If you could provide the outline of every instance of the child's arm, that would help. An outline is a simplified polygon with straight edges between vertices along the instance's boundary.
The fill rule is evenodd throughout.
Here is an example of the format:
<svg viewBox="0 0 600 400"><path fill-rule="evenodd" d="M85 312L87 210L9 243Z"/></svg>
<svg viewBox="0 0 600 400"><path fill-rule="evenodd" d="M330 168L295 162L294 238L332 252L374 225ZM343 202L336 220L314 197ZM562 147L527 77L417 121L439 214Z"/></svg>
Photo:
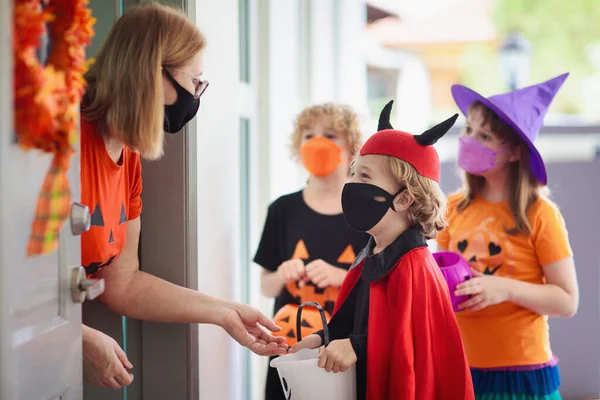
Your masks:
<svg viewBox="0 0 600 400"><path fill-rule="evenodd" d="M506 301L510 301L523 307L531 310L541 315L572 317L577 312L579 300L578 287L573 257L542 266L546 280L546 284L536 284L507 278L485 275L473 270L474 278L458 285L456 295L472 295L471 299L463 303L459 307L473 311L477 311L486 307Z"/></svg>
<svg viewBox="0 0 600 400"><path fill-rule="evenodd" d="M363 348L366 356L366 336L356 335L352 334L354 323L356 303L358 296L357 290L353 290L327 324L329 335L330 343L344 339L350 339L358 343L357 347ZM320 330L311 335L307 336L307 340L303 339L289 350L293 353L304 348L314 348L322 346L324 342L324 330Z"/></svg>
<svg viewBox="0 0 600 400"><path fill-rule="evenodd" d="M351 342L350 339L343 339L331 342L327 347L322 350L319 356L318 366L325 369L328 372L332 372L337 373L346 371L351 366L356 363L358 359Z"/></svg>
<svg viewBox="0 0 600 400"><path fill-rule="evenodd" d="M349 339L351 343L358 360L365 360L367 352L367 335L350 335Z"/></svg>
<svg viewBox="0 0 600 400"><path fill-rule="evenodd" d="M531 210L532 240L538 261L542 268L546 280L546 284L536 284L500 277L484 275L475 272L476 277L457 286L457 294L464 294L474 296L462 305L474 312L487 306L505 301L509 301L531 310L541 315L571 317L577 312L579 300L578 286L574 263L565 222L557 207L550 202L540 200Z"/></svg>
<svg viewBox="0 0 600 400"><path fill-rule="evenodd" d="M569 241L565 221L556 205L546 200L539 200L532 208L531 213L532 239L538 261L541 266L546 280L546 284L537 285L519 281L512 283L509 288L509 300L542 315L569 317L573 316L577 312L579 300L579 294L572 250Z"/></svg>
<svg viewBox="0 0 600 400"><path fill-rule="evenodd" d="M567 317L571 317L575 315L578 309L579 299L579 291L573 257L568 258L542 267L546 280L546 284L533 284L521 281L513 281L512 287L509 293L509 300L525 308L527 308L539 314L544 315Z"/></svg>
<svg viewBox="0 0 600 400"><path fill-rule="evenodd" d="M303 261L299 259L292 259L294 260L289 260L283 263L273 272L266 269L263 269L261 277L261 292L265 297L274 298L278 296L285 285L289 282L295 282L305 277L305 270Z"/></svg>

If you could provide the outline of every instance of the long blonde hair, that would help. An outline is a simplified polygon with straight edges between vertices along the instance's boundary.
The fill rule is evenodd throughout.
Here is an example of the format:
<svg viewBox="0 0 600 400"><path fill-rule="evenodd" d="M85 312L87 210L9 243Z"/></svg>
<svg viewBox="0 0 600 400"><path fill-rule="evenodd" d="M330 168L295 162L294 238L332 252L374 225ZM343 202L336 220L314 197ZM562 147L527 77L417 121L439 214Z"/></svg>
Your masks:
<svg viewBox="0 0 600 400"><path fill-rule="evenodd" d="M82 105L82 117L98 125L102 133L120 140L126 145L140 152L143 157L149 159L156 159L162 156L164 136L163 126L164 116L164 100L162 68L179 68L183 66L205 47L205 38L197 27L178 9L154 3L147 3L130 8L117 20L110 30L98 54L95 62L85 76L88 86Z"/></svg>
<svg viewBox="0 0 600 400"><path fill-rule="evenodd" d="M531 236L532 230L528 216L529 209L539 197L548 200L549 192L547 187L539 182L533 177L530 167L530 155L528 147L519 137L509 125L499 118L497 114L479 102L475 102L469 108L468 113L480 111L484 120L483 125L488 123L492 132L513 146L519 148L520 154L519 160L509 164L509 183L511 190L509 194L509 206L515 222L515 227L505 227L505 231L512 235L521 233L527 236ZM457 206L457 211L462 212L468 207L485 184L485 178L465 172L463 174L463 181L465 196Z"/></svg>
<svg viewBox="0 0 600 400"><path fill-rule="evenodd" d="M447 224L445 219L446 211L446 197L437 182L421 175L407 162L398 158L389 156L384 156L386 159L386 166L389 173L400 185L404 185L415 201L408 209L408 219L413 224L419 224L421 228L421 233L428 239L433 239L437 236L437 232L443 229Z"/></svg>

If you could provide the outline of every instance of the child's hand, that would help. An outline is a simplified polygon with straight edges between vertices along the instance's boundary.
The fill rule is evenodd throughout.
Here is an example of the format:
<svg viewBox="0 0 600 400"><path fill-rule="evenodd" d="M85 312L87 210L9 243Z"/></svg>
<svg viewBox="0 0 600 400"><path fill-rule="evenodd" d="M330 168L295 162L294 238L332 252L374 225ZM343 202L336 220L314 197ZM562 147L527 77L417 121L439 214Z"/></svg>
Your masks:
<svg viewBox="0 0 600 400"><path fill-rule="evenodd" d="M289 351L289 353L295 353L300 350L305 348L310 349L319 348L322 344L322 340L320 336L315 334L311 334L295 344Z"/></svg>
<svg viewBox="0 0 600 400"><path fill-rule="evenodd" d="M473 278L457 285L455 293L456 296L471 295L472 297L459 305L459 309L465 309L469 311L478 311L488 306L498 304L510 300L512 287L512 280L508 278L485 275L478 271L472 269Z"/></svg>
<svg viewBox="0 0 600 400"><path fill-rule="evenodd" d="M322 348L319 357L318 366L325 369L328 373L332 371L335 373L344 372L351 366L357 362L357 357L351 344L350 339L345 339L341 340L333 340L326 348Z"/></svg>
<svg viewBox="0 0 600 400"><path fill-rule="evenodd" d="M295 282L305 278L305 269L304 262L300 259L294 259L283 262L278 268L277 271L281 277L284 283Z"/></svg>
<svg viewBox="0 0 600 400"><path fill-rule="evenodd" d="M313 282L318 287L322 289L331 286L341 286L342 283L346 275L347 271L333 266L320 259L308 263L305 269L307 278Z"/></svg>

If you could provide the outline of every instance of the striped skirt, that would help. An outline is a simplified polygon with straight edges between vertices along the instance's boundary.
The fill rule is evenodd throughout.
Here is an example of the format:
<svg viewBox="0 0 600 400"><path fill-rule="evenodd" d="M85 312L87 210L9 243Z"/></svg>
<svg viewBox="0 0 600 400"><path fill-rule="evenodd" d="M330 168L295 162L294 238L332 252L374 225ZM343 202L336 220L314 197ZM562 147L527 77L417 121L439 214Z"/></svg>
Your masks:
<svg viewBox="0 0 600 400"><path fill-rule="evenodd" d="M558 358L554 357L548 362L543 364L526 366L498 368L488 368L484 369L472 368L471 371L477 400L560 400L561 398L559 391L560 383L560 375L558 365Z"/></svg>

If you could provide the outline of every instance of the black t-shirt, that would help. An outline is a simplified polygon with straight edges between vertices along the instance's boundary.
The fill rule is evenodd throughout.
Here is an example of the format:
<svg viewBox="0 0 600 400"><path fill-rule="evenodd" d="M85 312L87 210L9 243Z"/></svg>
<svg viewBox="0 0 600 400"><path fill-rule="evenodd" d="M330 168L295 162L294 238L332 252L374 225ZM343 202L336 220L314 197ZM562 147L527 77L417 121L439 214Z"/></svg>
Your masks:
<svg viewBox="0 0 600 400"><path fill-rule="evenodd" d="M351 265L359 252L364 248L368 241L370 235L363 233L358 233L348 226L343 214L331 215L320 214L308 207L304 200L302 191L283 196L270 205L259 247L253 261L269 271L275 271L283 262L295 258L303 259L306 265L312 261L320 259L336 267L347 270ZM298 304L309 301L317 301L331 315L339 287L329 287L322 290L310 283L300 289L298 283L291 283L285 286L275 302L275 313L282 307L288 304Z"/></svg>

